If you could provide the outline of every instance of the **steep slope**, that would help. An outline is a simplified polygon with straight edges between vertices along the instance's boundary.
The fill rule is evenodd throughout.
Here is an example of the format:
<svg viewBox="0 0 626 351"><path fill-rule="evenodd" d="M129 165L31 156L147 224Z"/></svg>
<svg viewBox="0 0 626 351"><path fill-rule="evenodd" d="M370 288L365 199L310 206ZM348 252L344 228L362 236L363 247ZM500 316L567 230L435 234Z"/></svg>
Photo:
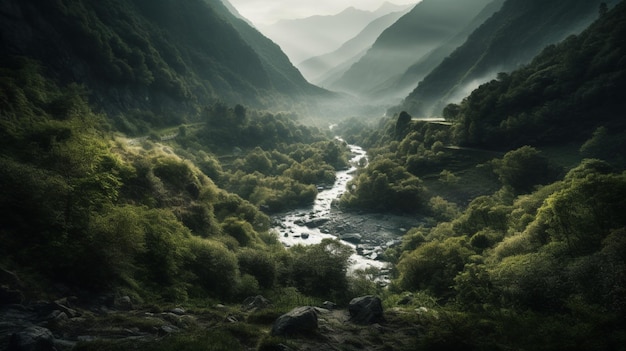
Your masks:
<svg viewBox="0 0 626 351"><path fill-rule="evenodd" d="M235 17L244 21L251 26L254 27L254 25L242 15L239 12L228 0L222 0L221 2L226 9ZM208 3L212 0L207 0Z"/></svg>
<svg viewBox="0 0 626 351"><path fill-rule="evenodd" d="M541 1L537 0L507 0L499 11L473 33L466 42L449 56L429 74L405 100L401 108L416 116L427 116L440 114L444 105L450 102L457 102L480 84L493 78L498 72L511 70L528 62L546 46L559 41L586 28L598 15L598 9L601 3L613 4L617 1L587 0L562 1L554 0Z"/></svg>
<svg viewBox="0 0 626 351"><path fill-rule="evenodd" d="M346 62L354 61L355 62L368 50L383 31L395 22L409 10L394 12L380 17L370 23L357 35L340 46L340 48L330 53L314 57L304 61L298 65L300 70L311 82L323 85L328 83L324 82L328 77L331 70L340 66L344 66Z"/></svg>
<svg viewBox="0 0 626 351"><path fill-rule="evenodd" d="M387 3L375 11L371 12L350 7L335 15L317 15L301 19L287 20L282 20L271 25L258 27L264 34L280 45L282 49L296 65L300 62L321 54L331 52L339 48L342 44L355 36L368 24L377 18L389 13L403 10L407 6L398 6Z"/></svg>
<svg viewBox="0 0 626 351"><path fill-rule="evenodd" d="M529 64L508 74L500 73L498 78L480 86L458 106L451 105L446 111L451 120L456 120L455 136L459 144L485 148L510 148L528 145L562 144L585 141L593 136L592 142L586 146L587 151L601 152L604 157L616 156L623 161L623 152L626 141L626 123L623 112L626 107L626 66L624 60L626 56L626 2L621 2L611 11L605 14L579 35L569 37L561 43L547 47Z"/></svg>
<svg viewBox="0 0 626 351"><path fill-rule="evenodd" d="M368 52L359 62L355 64L334 84L328 88L358 94L363 94L389 79L402 74L421 57L448 40L470 23L473 18L492 0L475 0L459 2L454 0L424 0L415 6L411 11L382 33Z"/></svg>
<svg viewBox="0 0 626 351"><path fill-rule="evenodd" d="M383 84L375 91L374 95L379 96L388 96L393 99L406 97L417 85L420 81L458 47L466 41L470 34L486 21L490 17L501 8L505 0L495 0L487 5L472 21L469 25L451 39L422 57L404 72L401 76L393 78Z"/></svg>
<svg viewBox="0 0 626 351"><path fill-rule="evenodd" d="M85 85L91 92L93 103L113 115L128 115L131 109L147 110L160 116L159 122L175 122L186 115L195 115L199 107L217 100L268 108L286 108L304 93L308 94L315 90L301 77L276 46L227 11L220 1L191 0L180 3L173 0L136 0L128 1L112 0L94 1L74 0L47 1L41 0L8 0L2 2L0 10L2 39L0 50L2 57L18 55L32 58L43 63L48 71L62 82L74 82ZM256 51L248 42L258 43L257 48L263 47L263 55Z"/></svg>
<svg viewBox="0 0 626 351"><path fill-rule="evenodd" d="M279 46L250 25L242 18L236 18L227 14L232 11L227 0L206 0L207 2L212 3L217 12L234 27L242 38L255 52L259 57L264 68L272 78L273 87L279 91L286 94L308 94L324 96L330 96L330 93L308 83L297 68L293 66L289 59ZM224 6L220 6L223 2Z"/></svg>

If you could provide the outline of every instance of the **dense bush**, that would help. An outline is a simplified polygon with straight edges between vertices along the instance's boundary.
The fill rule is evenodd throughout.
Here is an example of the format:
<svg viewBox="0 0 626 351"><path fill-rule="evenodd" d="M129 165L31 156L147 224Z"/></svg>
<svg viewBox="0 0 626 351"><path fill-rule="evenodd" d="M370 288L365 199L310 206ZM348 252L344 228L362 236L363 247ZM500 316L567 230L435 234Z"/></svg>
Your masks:
<svg viewBox="0 0 626 351"><path fill-rule="evenodd" d="M348 265L348 259L352 253L352 248L343 244L338 240L325 239L319 244L304 246L297 246L292 249L294 257L292 272L292 277L295 287L304 293L323 298L330 299L339 299L343 300L353 298L345 295L349 290L348 280L346 276Z"/></svg>
<svg viewBox="0 0 626 351"><path fill-rule="evenodd" d="M420 179L410 174L401 166L390 160L380 158L372 161L368 166L359 173L357 177L348 184L349 191L342 196L341 201L342 206L365 209L375 211L387 211L416 212L424 208L427 201L425 190Z"/></svg>

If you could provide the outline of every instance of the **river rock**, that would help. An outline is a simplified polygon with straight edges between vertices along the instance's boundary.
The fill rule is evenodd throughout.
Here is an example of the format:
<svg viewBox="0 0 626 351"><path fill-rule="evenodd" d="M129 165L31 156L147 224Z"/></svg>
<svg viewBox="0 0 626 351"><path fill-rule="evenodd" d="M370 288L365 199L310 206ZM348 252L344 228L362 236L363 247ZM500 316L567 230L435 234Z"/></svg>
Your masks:
<svg viewBox="0 0 626 351"><path fill-rule="evenodd" d="M355 323L360 324L373 324L384 320L382 303L379 297L372 296L363 296L351 300L348 307L348 310L351 317L350 320Z"/></svg>
<svg viewBox="0 0 626 351"><path fill-rule="evenodd" d="M310 306L306 306L302 307L298 307L279 317L274 323L271 331L271 335L276 336L283 336L293 334L310 332L315 331L318 327L318 321L317 314L314 308Z"/></svg>
<svg viewBox="0 0 626 351"><path fill-rule="evenodd" d="M54 338L51 331L45 328L37 326L32 326L12 335L9 344L8 351L50 351L54 350Z"/></svg>
<svg viewBox="0 0 626 351"><path fill-rule="evenodd" d="M322 303L323 308L324 308L328 310L334 310L337 306L334 302L328 301L326 301Z"/></svg>
<svg viewBox="0 0 626 351"><path fill-rule="evenodd" d="M182 308L178 307L170 310L170 312L175 314L179 316L183 315L187 312Z"/></svg>
<svg viewBox="0 0 626 351"><path fill-rule="evenodd" d="M340 236L341 241L342 240L356 244L360 243L362 239L362 237L360 234L356 233L348 233Z"/></svg>
<svg viewBox="0 0 626 351"><path fill-rule="evenodd" d="M271 305L271 302L267 299L260 295L256 295L258 296L253 296L249 297L244 300L242 305L242 309L246 311L256 310L260 310L261 309L266 308Z"/></svg>
<svg viewBox="0 0 626 351"><path fill-rule="evenodd" d="M305 222L303 224L309 228L316 228L331 220L328 218L316 218Z"/></svg>

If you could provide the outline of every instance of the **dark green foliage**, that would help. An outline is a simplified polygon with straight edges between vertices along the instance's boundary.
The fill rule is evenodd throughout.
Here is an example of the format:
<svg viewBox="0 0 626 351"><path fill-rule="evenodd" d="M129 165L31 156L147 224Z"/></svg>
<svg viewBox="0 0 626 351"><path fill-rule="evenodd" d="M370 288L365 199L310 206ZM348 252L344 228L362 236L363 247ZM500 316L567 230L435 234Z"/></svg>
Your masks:
<svg viewBox="0 0 626 351"><path fill-rule="evenodd" d="M279 258L291 257L275 240L261 240L259 231L269 238L269 218L244 199L220 189L190 161L184 161L168 147L146 141L147 150L126 139L113 139L101 117L91 111L80 88L72 85L62 90L40 74L36 65L27 60L14 60L11 69L1 69L0 96L10 97L1 108L2 142L0 161L0 208L4 214L0 231L2 264L17 268L20 273L28 271L34 280L64 283L69 288L102 292L120 289L142 297L181 301L189 297L241 298L240 294L258 293L260 281L264 288L273 288L277 275L274 263L263 252L271 245ZM222 178L223 171L218 161L207 153L189 156L201 159L216 178ZM254 264L242 258L243 269L240 273L237 251L243 248ZM289 265L281 265L282 283L289 274ZM185 138L193 138L194 133L187 130ZM260 151L251 157L266 154ZM291 187L286 185L284 191L291 191Z"/></svg>
<svg viewBox="0 0 626 351"><path fill-rule="evenodd" d="M550 196L539 211L538 218L547 226L546 230L552 238L565 242L573 254L587 253L596 251L604 238L613 230L624 227L626 223L622 214L626 209L626 174L581 173L579 168L571 171L563 184L562 189Z"/></svg>
<svg viewBox="0 0 626 351"><path fill-rule="evenodd" d="M460 101L472 90L496 76L499 71L509 71L529 62L548 45L557 43L572 34L576 34L595 20L598 15L598 6L603 1L573 0L566 3L558 0L536 1L510 0L503 2L501 9L489 18L470 35L466 41L430 71L404 101L400 108L417 117L440 115L447 103ZM542 126L535 126L533 122L517 118L519 113L548 96L564 94L562 103L544 107L543 101L536 105L537 109L549 110L567 121L577 117L568 115L569 109L561 109L564 104L573 103L571 85L551 74L560 70L560 64L555 61L536 70L541 72L528 81L523 93L517 95L518 99L509 104L509 95L497 99L486 99L484 95L474 97L473 102L462 114L488 114L501 121L506 120L509 125L516 125L517 130L493 142L515 147L522 146L521 139L529 135L542 135ZM464 127L475 139L467 140L474 145L483 143L481 132L489 130L499 124L485 125L481 121L472 127L469 123ZM598 86L593 74L586 77L581 76L591 72L585 66L586 58L581 57L572 61L578 62L577 72L571 72L580 79L589 79L589 86ZM571 48L589 48L594 54L605 55L596 49L583 45L576 45ZM480 89L498 90L502 88L488 83ZM514 91L519 85L520 81L516 80L510 88ZM606 45L598 43L606 48L613 45L603 40ZM563 136L562 130L549 131ZM619 1L606 1L613 6ZM622 30L614 27L616 31Z"/></svg>
<svg viewBox="0 0 626 351"><path fill-rule="evenodd" d="M602 159L607 161L617 166L622 165L626 162L622 150L626 149L626 137L621 129L608 130L606 127L602 126L595 130L591 138L584 143L580 148L580 152L584 157Z"/></svg>
<svg viewBox="0 0 626 351"><path fill-rule="evenodd" d="M447 298L453 296L452 291L453 282L457 274L462 270L466 263L470 263L470 257L476 253L468 245L466 237L458 237L456 238L449 238L442 242L430 242L419 246L414 250L402 256L398 264L398 268L401 273L399 280L402 288L408 290L426 290L436 296L443 298Z"/></svg>
<svg viewBox="0 0 626 351"><path fill-rule="evenodd" d="M248 249L243 249L237 255L238 263L242 273L249 274L255 277L261 287L266 288L272 288L276 282L277 278L277 264L270 253L258 250Z"/></svg>
<svg viewBox="0 0 626 351"><path fill-rule="evenodd" d="M529 64L507 75L503 74L497 79L483 85L464 100L457 115L460 121L455 138L462 144L496 147L518 147L525 144L542 145L575 141L580 142L592 137L590 132L603 125L621 135L624 129L623 121L619 116L624 107L622 96L624 91L624 66L621 60L625 48L621 39L624 35L624 4L621 3L578 36L571 36L560 44L549 46Z"/></svg>
<svg viewBox="0 0 626 351"><path fill-rule="evenodd" d="M425 192L420 179L410 174L401 166L389 160L381 159L376 159L371 162L369 166L360 173L357 178L348 184L349 191L341 198L341 205L348 207L356 207L376 211L389 211L412 212L418 211L424 207L426 202Z"/></svg>
<svg viewBox="0 0 626 351"><path fill-rule="evenodd" d="M217 296L224 298L228 298L234 292L238 275L238 269L237 260L235 254L229 251L223 244L198 238L191 238L189 249L189 259L186 268L193 276L192 283Z"/></svg>
<svg viewBox="0 0 626 351"><path fill-rule="evenodd" d="M503 185L511 187L516 194L530 192L535 186L549 183L555 180L557 173L550 165L548 160L540 154L540 152L534 148L527 146L509 152L500 160L493 161L494 171L498 176Z"/></svg>
<svg viewBox="0 0 626 351"><path fill-rule="evenodd" d="M403 128L402 137L396 140L397 120L384 118L375 129L348 130L357 143L367 146L372 162L354 181L354 189L341 200L358 204L357 209L368 209L366 202L358 203L356 195L379 179L378 187L367 188L365 195L384 188L375 196L384 201L392 194L389 174L418 174L434 195L420 213L435 216L437 220L404 234L403 245L395 252L389 252L396 265L396 275L389 289L396 291L428 292L446 304L416 343L422 349L569 349L576 350L621 348L620 340L624 340L624 269L626 262L623 251L625 200L622 152L617 151L623 143L622 99L617 97L624 89L620 84L622 43L613 42L622 35L625 4L620 3L579 36L548 48L529 65L485 84L459 105L451 105L446 110L447 124L412 121ZM446 200L455 190L472 192L465 202L457 202L459 212L447 211ZM489 177L499 187L483 193L475 190L477 175ZM381 160L393 166L380 172ZM459 141L475 147L471 148L454 147ZM598 157L581 161L578 151L584 156ZM420 323L427 319L426 314L420 314ZM557 168L565 165L566 176Z"/></svg>
<svg viewBox="0 0 626 351"><path fill-rule="evenodd" d="M202 142L197 145L200 150L192 151L201 169L206 170L219 186L240 196L269 212L275 212L312 203L317 193L316 185L331 184L335 182L335 171L347 167L349 150L345 144L338 140L329 140L316 128L303 126L295 122L293 115L262 113L258 111L248 111L244 114L241 107L230 108L222 103L216 103L205 110L206 125L195 136ZM208 156L207 152L218 150L228 155L222 157L224 164L220 165L218 160Z"/></svg>
<svg viewBox="0 0 626 351"><path fill-rule="evenodd" d="M396 123L395 130L395 135L397 139L402 139L406 134L406 129L411 121L412 117L406 111L402 111L399 115Z"/></svg>
<svg viewBox="0 0 626 351"><path fill-rule="evenodd" d="M343 300L353 298L345 295L348 290L348 281L346 275L348 267L348 259L352 253L352 249L337 240L324 239L320 244L305 246L297 246L292 249L294 256L292 272L292 278L296 288L306 294L328 299L341 299Z"/></svg>
<svg viewBox="0 0 626 351"><path fill-rule="evenodd" d="M116 126L128 133L145 133L147 129L175 125L195 117L202 106L219 99L233 103L244 103L258 107L287 109L295 105L306 106L305 102L295 100L311 97L331 96L330 93L311 85L303 78L278 47L245 22L235 18L220 1L191 1L180 4L169 0L148 1L142 0L130 1L108 0L97 2L78 0L47 1L35 0L22 1L8 0L7 7L12 10L1 15L3 25L0 30L7 34L1 45L2 60L9 55L26 56L46 63L61 81L83 83L96 97L97 107L115 115ZM58 100L50 103L51 114L60 113L67 107ZM157 118L143 119L151 114Z"/></svg>

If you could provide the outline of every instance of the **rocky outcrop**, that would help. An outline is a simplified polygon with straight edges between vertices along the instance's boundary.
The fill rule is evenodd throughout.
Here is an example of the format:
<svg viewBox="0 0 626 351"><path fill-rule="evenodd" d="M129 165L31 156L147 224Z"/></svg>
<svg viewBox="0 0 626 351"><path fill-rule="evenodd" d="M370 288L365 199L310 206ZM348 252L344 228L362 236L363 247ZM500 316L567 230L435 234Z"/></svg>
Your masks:
<svg viewBox="0 0 626 351"><path fill-rule="evenodd" d="M371 296L363 296L351 300L349 304L348 309L350 316L350 321L351 321L357 324L372 324L380 322L384 320L382 303L379 297Z"/></svg>
<svg viewBox="0 0 626 351"><path fill-rule="evenodd" d="M271 335L276 336L284 336L294 334L313 332L318 329L318 320L315 308L308 306L298 307L279 317L274 323L271 331Z"/></svg>

